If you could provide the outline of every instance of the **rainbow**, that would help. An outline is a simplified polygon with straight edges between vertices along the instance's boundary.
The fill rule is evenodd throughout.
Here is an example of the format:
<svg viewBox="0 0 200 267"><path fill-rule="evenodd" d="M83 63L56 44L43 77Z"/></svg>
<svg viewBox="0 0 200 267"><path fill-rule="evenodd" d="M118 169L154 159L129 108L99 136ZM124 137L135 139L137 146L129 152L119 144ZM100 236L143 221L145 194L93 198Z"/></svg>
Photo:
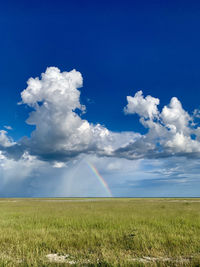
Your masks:
<svg viewBox="0 0 200 267"><path fill-rule="evenodd" d="M104 188L105 189L109 196L109 197L113 197L112 194L112 193L108 185L104 179L103 178L98 171L96 167L87 161L88 162L86 162L88 166L92 171L98 179L98 180Z"/></svg>

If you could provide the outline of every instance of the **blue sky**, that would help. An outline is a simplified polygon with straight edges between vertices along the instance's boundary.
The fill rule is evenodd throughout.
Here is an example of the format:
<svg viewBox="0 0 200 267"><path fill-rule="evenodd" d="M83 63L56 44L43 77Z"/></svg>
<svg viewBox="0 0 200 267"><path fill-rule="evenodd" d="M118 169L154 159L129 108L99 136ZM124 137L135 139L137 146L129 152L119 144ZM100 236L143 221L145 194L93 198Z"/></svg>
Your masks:
<svg viewBox="0 0 200 267"><path fill-rule="evenodd" d="M86 169L83 173L77 170L80 161L83 166L78 168L85 170L84 160L89 160L95 165L115 196L198 196L197 186L200 181L198 176L199 148L198 114L200 90L199 66L200 58L200 38L199 34L200 20L200 3L195 1L43 1L8 1L0 4L0 32L1 36L0 49L0 129L9 133L2 132L1 142L2 166L0 171L2 183L0 195L5 196L45 196L76 195L93 196L106 194L98 182L94 183L93 174ZM27 86L26 81L31 77L39 77L51 66L58 68L61 73L75 69L80 72L83 78L83 84L79 101L86 106L86 112L77 108L75 113L79 114L82 121L87 121L95 135L91 137L96 146L85 138L82 143L73 143L70 135L58 134L63 125L61 121L55 122L55 118L45 113L46 124L32 118L30 124L25 123L30 112L38 110L26 98L22 100L21 93ZM23 175L23 179L16 178L16 170L25 164L27 160L29 167ZM51 130L56 128L56 133L49 134L47 127L54 119ZM102 134L107 130L110 135L109 140L102 140ZM171 97L176 97L180 101L169 107ZM49 146L54 139L56 144L53 152L48 148L48 136ZM169 111L177 116L176 121L168 117ZM144 105L131 104L133 100L143 101ZM69 114L61 106L58 114ZM140 90L144 91L140 98L134 95ZM147 95L153 96L151 101L144 100ZM155 126L160 128L159 134L155 134ZM47 94L41 102L49 101ZM11 126L13 130L8 130L3 126ZM58 112L55 105L51 112ZM97 129L94 125L101 125L101 130ZM147 151L143 147L154 147ZM127 96L133 96L128 103ZM142 118L148 123L140 123ZM169 133L163 132L170 127ZM124 109L127 105L127 111L124 115ZM17 105L21 100L24 105ZM154 103L158 97L159 104ZM37 102L42 105L38 96ZM166 112L161 113L164 106ZM55 191L55 183L59 184ZM67 120L68 125L73 121ZM35 131L36 126L41 130ZM143 141L135 142L138 138ZM156 122L156 126L149 125ZM144 110L149 105L150 109Z"/></svg>

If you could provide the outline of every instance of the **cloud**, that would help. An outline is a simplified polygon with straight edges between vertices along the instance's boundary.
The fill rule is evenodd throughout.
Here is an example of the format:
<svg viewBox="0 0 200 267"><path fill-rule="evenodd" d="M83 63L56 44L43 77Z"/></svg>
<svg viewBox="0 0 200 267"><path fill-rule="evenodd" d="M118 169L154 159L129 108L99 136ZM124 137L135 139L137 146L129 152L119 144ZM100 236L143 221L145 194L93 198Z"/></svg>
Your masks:
<svg viewBox="0 0 200 267"><path fill-rule="evenodd" d="M5 130L0 130L0 149L7 157L18 160L26 153L43 161L51 162L54 167L58 168L63 166L63 164L82 154L112 157L129 159L150 158L161 158L175 156L196 157L200 157L200 128L196 121L199 117L197 108L191 116L183 108L181 102L175 97L172 98L169 104L163 107L160 112L158 108L160 100L149 95L144 97L142 91L138 91L134 96L127 96L127 105L124 109L125 115L137 114L142 125L148 129L148 133L143 135L135 132L112 132L104 126L97 124L89 123L86 119L82 119L82 114L86 112L86 108L80 101L80 89L83 84L83 79L81 73L75 70L67 72L61 72L57 67L48 67L45 72L41 74L41 78L30 78L27 83L27 88L22 91L20 104L28 105L32 110L26 122L31 125L35 126L30 138L24 137L16 143L7 134Z"/></svg>
<svg viewBox="0 0 200 267"><path fill-rule="evenodd" d="M6 125L4 125L4 128L8 130L12 130L14 129L10 126Z"/></svg>
<svg viewBox="0 0 200 267"><path fill-rule="evenodd" d="M49 162L40 160L34 156L30 156L27 152L17 161L6 157L0 153L0 196L3 197L63 197L67 196L70 197L98 197L109 196L107 192L95 175L88 166L87 162L98 164L99 159L93 156L81 156L65 164L55 166ZM101 164L106 161L102 156L101 160Z"/></svg>
<svg viewBox="0 0 200 267"><path fill-rule="evenodd" d="M120 158L100 157L93 155L82 155L60 166L55 166L50 162L40 160L36 157L25 153L18 161L7 158L0 153L0 197L7 197L76 197L78 196L83 197L107 196L107 192L98 180L95 175L88 167L87 162L95 166L110 188L114 196L134 197L135 196L198 196L199 178L200 167L199 160L186 160L182 157L173 157L166 159L149 159L129 160Z"/></svg>
<svg viewBox="0 0 200 267"><path fill-rule="evenodd" d="M7 131L3 130L0 130L0 149L1 147L3 148L7 148L13 146L15 143L12 139L11 137L7 136Z"/></svg>
<svg viewBox="0 0 200 267"><path fill-rule="evenodd" d="M131 140L135 140L140 135L131 132L119 133L115 133L110 131L100 124L95 125L81 118L81 113L86 112L86 107L80 103L80 92L78 88L82 87L83 81L81 73L75 70L68 72L60 72L59 68L51 67L41 74L41 79L37 78L30 78L27 83L28 85L26 89L22 91L21 96L22 100L20 104L25 104L29 106L33 109L26 122L31 125L35 125L35 129L32 133L30 138L24 137L18 144L18 149L24 148L24 151L28 151L31 155L35 155L42 160L61 162L65 162L83 153L85 154L110 155L119 146L128 144Z"/></svg>
<svg viewBox="0 0 200 267"><path fill-rule="evenodd" d="M34 156L30 156L26 151L16 162L16 160L6 157L0 152L0 197L24 197L55 196L55 191L58 186L61 182L61 177L63 172L63 168L59 169L53 167L52 164L39 160Z"/></svg>
<svg viewBox="0 0 200 267"><path fill-rule="evenodd" d="M175 97L172 98L168 106L164 106L161 112L159 111L157 107L160 101L156 98L150 96L144 97L142 91L138 91L134 97L129 96L127 99L128 103L124 110L125 114L138 114L140 117L140 121L144 127L148 128L148 133L144 135L139 139L134 142L131 142L126 146L119 148L115 151L115 155L131 159L142 158L158 158L175 156L196 157L200 157L200 129L194 122L195 114L198 119L198 114L197 109L191 117L183 108L180 101Z"/></svg>
<svg viewBox="0 0 200 267"><path fill-rule="evenodd" d="M87 112L86 107L81 103L80 90L83 84L83 79L81 73L75 70L68 72L61 72L58 68L50 67L38 78L30 78L27 83L27 87L22 91L20 104L28 105L32 110L25 122L36 127L29 137L23 137L17 142L11 138L6 130L0 130L0 196L105 196L105 192L91 172L87 167L86 160L96 166L100 173L111 187L115 196L127 196L156 195L152 185L164 188L164 184L171 182L175 184L181 184L180 191L186 184L193 183L199 184L196 179L199 173L200 147L200 129L199 125L200 111L196 108L191 115L183 108L181 103L176 97L172 98L169 104L159 109L160 99L150 96L144 96L142 91L138 91L134 96L128 96L124 113L128 116L138 114L140 123L148 130L146 134L134 132L114 132L99 124L93 124L82 118L82 114ZM141 193L146 184L152 189L152 193ZM163 195L167 194L167 189L163 189ZM3 126L8 130L13 129L9 126ZM193 193L191 188L188 194Z"/></svg>
<svg viewBox="0 0 200 267"><path fill-rule="evenodd" d="M125 114L132 114L136 113L142 117L147 118L154 119L152 118L157 117L158 113L157 105L159 105L159 99L148 95L148 96L144 98L143 96L143 92L142 91L138 91L135 95L134 97L130 96L127 96L127 100L128 104L127 105L124 109Z"/></svg>

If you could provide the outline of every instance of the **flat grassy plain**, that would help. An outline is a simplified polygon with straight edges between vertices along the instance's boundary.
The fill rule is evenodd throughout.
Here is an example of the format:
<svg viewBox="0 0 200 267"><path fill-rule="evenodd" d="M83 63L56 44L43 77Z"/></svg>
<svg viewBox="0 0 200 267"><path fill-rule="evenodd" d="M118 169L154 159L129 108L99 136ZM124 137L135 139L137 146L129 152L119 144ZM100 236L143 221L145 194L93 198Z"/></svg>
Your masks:
<svg viewBox="0 0 200 267"><path fill-rule="evenodd" d="M0 266L200 266L200 199L134 199L112 199L100 198L98 199L0 199ZM56 254L53 259L47 258L48 254Z"/></svg>

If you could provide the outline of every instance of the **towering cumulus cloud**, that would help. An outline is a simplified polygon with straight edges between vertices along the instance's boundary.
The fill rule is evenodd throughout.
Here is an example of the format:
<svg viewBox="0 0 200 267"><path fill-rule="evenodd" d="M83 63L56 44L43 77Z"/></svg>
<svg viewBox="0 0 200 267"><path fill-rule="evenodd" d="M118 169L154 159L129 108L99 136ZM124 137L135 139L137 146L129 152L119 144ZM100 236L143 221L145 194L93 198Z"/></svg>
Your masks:
<svg viewBox="0 0 200 267"><path fill-rule="evenodd" d="M81 73L75 70L68 72L61 72L57 67L48 67L45 73L42 73L41 78L30 78L27 83L28 87L20 93L22 99L21 103L29 106L34 110L30 113L26 123L36 126L30 138L24 137L17 143L7 136L6 130L0 130L0 148L2 155L10 158L19 159L28 154L35 157L39 160L51 162L56 166L62 166L62 163L70 160L81 154L93 154L100 156L114 157L131 159L146 158L159 158L174 156L200 157L200 129L195 121L195 116L199 119L199 113L196 109L192 116L187 113L183 108L179 100L175 97L172 98L168 106L164 106L161 112L158 108L160 101L159 99L151 96L144 97L142 91L138 91L134 96L127 96L127 105L124 109L125 115L138 114L141 122L144 127L148 129L147 134L143 135L133 132L112 132L99 124L95 125L82 118L81 114L86 112L86 107L80 103L80 93L79 88L82 87L83 81Z"/></svg>
<svg viewBox="0 0 200 267"><path fill-rule="evenodd" d="M83 80L81 74L75 70L61 73L59 69L54 67L47 68L47 70L42 75L41 81L39 78L30 78L28 81L28 87L21 93L22 103L31 106L34 110L27 119L27 123L31 125L35 125L36 129L32 132L31 139L27 139L23 140L23 145L28 149L30 153L38 156L42 159L57 160L66 160L83 152L88 152L97 149L99 143L108 136L108 130L98 125L94 126L89 124L86 120L82 120L80 116L75 112L76 110L85 111L85 106L80 104L80 92L78 88L82 87Z"/></svg>
<svg viewBox="0 0 200 267"><path fill-rule="evenodd" d="M108 155L112 152L114 148L120 144L124 144L128 142L129 138L135 138L135 134L127 133L120 135L116 133L112 133L104 127L98 124L96 125L91 124L86 120L84 120L78 115L77 110L84 113L86 109L80 102L80 92L78 88L82 87L83 80L81 73L75 70L61 73L59 69L54 67L50 67L42 75L41 79L37 78L30 78L28 81L28 86L21 94L23 104L27 104L34 109L27 120L28 124L37 126L36 128L32 133L30 139L24 138L20 144L31 154L37 156L41 159L53 161L66 161L82 153L95 153L99 155Z"/></svg>

